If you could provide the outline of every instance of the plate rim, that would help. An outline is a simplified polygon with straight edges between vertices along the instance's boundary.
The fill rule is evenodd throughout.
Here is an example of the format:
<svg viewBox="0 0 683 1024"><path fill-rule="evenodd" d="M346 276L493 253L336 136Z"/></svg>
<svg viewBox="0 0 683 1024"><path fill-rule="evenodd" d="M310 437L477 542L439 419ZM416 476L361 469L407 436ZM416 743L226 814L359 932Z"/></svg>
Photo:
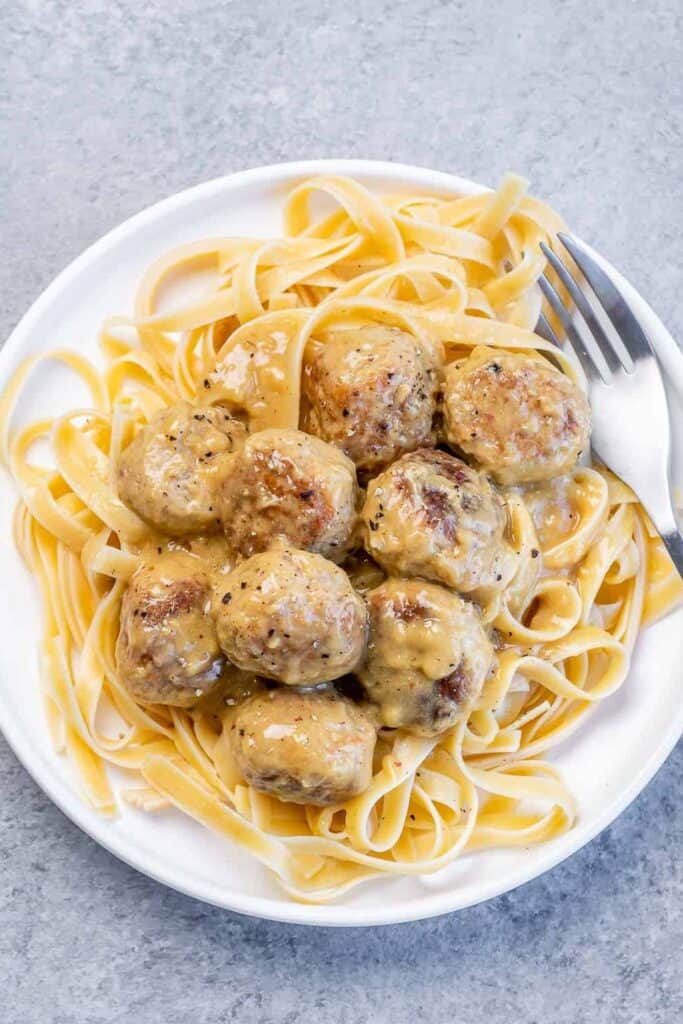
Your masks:
<svg viewBox="0 0 683 1024"><path fill-rule="evenodd" d="M423 920L468 908L513 890L542 875L589 843L621 814L644 789L668 757L683 732L683 704L662 733L658 744L629 782L586 827L579 824L557 840L533 867L516 869L502 884L495 879L483 880L476 895L462 899L456 889L450 894L426 894L402 909L401 904L376 907L353 907L342 902L323 905L299 903L252 895L201 880L187 882L173 866L158 867L153 857L123 836L105 831L106 821L84 803L75 788L67 796L62 793L60 783L42 768L43 756L26 743L4 704L0 701L0 729L12 751L36 784L67 818L102 847L134 869L175 890L216 907L258 918L310 926L369 927ZM261 165L211 179L170 195L127 218L84 249L56 275L15 325L0 352L0 377L5 378L24 342L29 338L33 326L54 298L97 258L140 228L195 200L228 187L259 184L272 185L325 172L366 178L401 177L434 190L473 193L489 190L475 181L423 166L375 160L327 158ZM608 270L614 271L658 332L667 330L641 295L604 257L599 257Z"/></svg>

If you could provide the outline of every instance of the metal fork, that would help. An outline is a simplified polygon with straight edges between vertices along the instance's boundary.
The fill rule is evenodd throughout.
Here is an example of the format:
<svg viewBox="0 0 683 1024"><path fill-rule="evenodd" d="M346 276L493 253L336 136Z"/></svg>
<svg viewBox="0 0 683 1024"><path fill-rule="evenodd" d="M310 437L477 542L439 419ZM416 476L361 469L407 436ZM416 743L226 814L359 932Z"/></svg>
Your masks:
<svg viewBox="0 0 683 1024"><path fill-rule="evenodd" d="M543 253L574 304L574 310L565 306L558 291L546 276L540 277L539 286L563 327L567 338L589 381L593 421L592 448L602 462L632 488L649 514L679 573L683 578L683 538L677 522L670 479L671 431L667 399L658 362L647 337L622 293L580 240L566 233L558 233L558 238L584 280L577 280L554 251L542 243ZM547 339L560 347L561 341L543 314L537 328ZM616 333L616 343L607 336Z"/></svg>

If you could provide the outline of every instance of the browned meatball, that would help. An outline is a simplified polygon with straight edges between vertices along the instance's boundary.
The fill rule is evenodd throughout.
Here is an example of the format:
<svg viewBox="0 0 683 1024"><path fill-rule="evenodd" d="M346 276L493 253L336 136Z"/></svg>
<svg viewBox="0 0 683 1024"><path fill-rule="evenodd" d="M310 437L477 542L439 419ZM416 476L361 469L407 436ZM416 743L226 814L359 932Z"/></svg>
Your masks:
<svg viewBox="0 0 683 1024"><path fill-rule="evenodd" d="M303 804L328 805L342 802L364 791L370 785L376 733L370 719L361 708L341 696L318 692L302 693L289 689L276 689L251 698L238 708L231 725L230 739L237 765L247 783L282 800Z"/></svg>
<svg viewBox="0 0 683 1024"><path fill-rule="evenodd" d="M437 585L417 580L389 579L367 595L370 623L370 637L366 662L358 673L370 699L379 705L382 723L387 726L404 728L419 735L436 735L451 727L469 708L481 690L493 658L493 648L483 628L476 608L457 595Z"/></svg>
<svg viewBox="0 0 683 1024"><path fill-rule="evenodd" d="M152 564L142 566L134 575L123 597L119 634L116 650L118 675L122 683L136 699L146 703L158 703L181 707L190 706L216 686L220 678L224 660L219 647L211 611L211 586L200 561L191 555L176 551L163 554Z"/></svg>
<svg viewBox="0 0 683 1024"><path fill-rule="evenodd" d="M357 517L358 490L353 463L335 447L300 431L285 429L269 429L251 435L233 462L222 486L220 508L227 539L235 551L246 556L266 550L275 539L281 538L298 547L319 553L335 561L343 560Z"/></svg>
<svg viewBox="0 0 683 1024"><path fill-rule="evenodd" d="M547 362L527 355L479 347L462 363L453 365L447 373L444 398L445 435L448 441L474 460L500 483L511 484L544 480L568 471L590 441L590 409L585 396L569 378Z"/></svg>
<svg viewBox="0 0 683 1024"><path fill-rule="evenodd" d="M424 577L468 593L504 588L516 569L516 556L504 538L508 518L503 502L486 477L451 455L436 450L422 450L403 457L369 484L366 502L362 512L367 552L390 574Z"/></svg>
<svg viewBox="0 0 683 1024"><path fill-rule="evenodd" d="M242 669L288 684L309 686L335 679L356 668L363 655L366 639L366 612L362 599L354 590L346 574L338 567L321 556L278 544L268 551L251 557L234 570L225 581L225 592L218 606L217 628L220 645L232 663Z"/></svg>
<svg viewBox="0 0 683 1024"><path fill-rule="evenodd" d="M305 430L339 446L354 461L362 478L374 475L403 453L434 443L433 420L436 409L438 381L438 360L436 352L429 352L407 333L395 328L375 325L331 332L324 342L312 342L307 352L303 378L304 409L302 423Z"/></svg>
<svg viewBox="0 0 683 1024"><path fill-rule="evenodd" d="M122 500L147 522L160 531L172 535L190 534L215 530L219 527L218 490L234 451L243 444L246 433L244 426L219 407L201 408L182 402L157 412L121 454L117 468L119 493Z"/></svg>

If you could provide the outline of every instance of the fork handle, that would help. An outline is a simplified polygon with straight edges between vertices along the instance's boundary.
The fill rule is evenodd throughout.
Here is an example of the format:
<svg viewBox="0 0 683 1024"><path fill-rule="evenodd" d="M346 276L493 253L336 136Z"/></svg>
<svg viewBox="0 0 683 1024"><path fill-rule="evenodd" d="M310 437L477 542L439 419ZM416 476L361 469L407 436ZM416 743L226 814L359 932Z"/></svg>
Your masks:
<svg viewBox="0 0 683 1024"><path fill-rule="evenodd" d="M662 540L681 578L683 578L683 536L677 527L674 526L670 529L661 533Z"/></svg>

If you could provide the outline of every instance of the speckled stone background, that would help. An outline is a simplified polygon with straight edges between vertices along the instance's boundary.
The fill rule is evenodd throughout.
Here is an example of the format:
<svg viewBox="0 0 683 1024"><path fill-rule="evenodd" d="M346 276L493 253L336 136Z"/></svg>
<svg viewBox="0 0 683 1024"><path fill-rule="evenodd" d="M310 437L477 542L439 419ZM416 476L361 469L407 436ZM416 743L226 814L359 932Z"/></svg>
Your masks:
<svg viewBox="0 0 683 1024"><path fill-rule="evenodd" d="M0 331L4 336L55 273L99 235L153 201L201 180L260 163L316 156L374 157L429 165L493 183L507 167L527 174L538 192L561 208L572 225L630 276L679 337L683 337L681 266L683 259L683 10L679 1L505 0L501 2L226 0L6 0L0 7L1 206ZM314 930L256 921L204 906L136 874L85 837L48 802L0 740L0 1023L5 1024L205 1024L309 1021L406 1024L414 1020L498 1024L675 1024L683 1018L682 748L674 754L634 805L597 840L552 873L484 906L420 924L362 931Z"/></svg>

